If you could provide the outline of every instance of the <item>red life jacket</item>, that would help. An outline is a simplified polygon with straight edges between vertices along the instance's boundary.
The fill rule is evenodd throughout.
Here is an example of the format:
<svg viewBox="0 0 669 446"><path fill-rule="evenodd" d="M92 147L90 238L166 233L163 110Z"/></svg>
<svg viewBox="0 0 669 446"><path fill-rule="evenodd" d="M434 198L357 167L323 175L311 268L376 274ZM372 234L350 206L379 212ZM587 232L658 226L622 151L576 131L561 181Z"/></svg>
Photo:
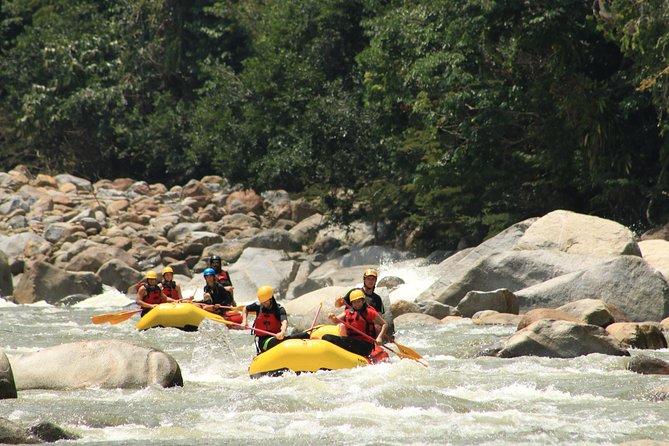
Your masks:
<svg viewBox="0 0 669 446"><path fill-rule="evenodd" d="M225 282L229 280L227 272L223 270L222 270L216 274L215 277L216 281L221 282Z"/></svg>
<svg viewBox="0 0 669 446"><path fill-rule="evenodd" d="M152 288L147 284L143 285L147 292L147 293L143 300L147 303L152 304L159 304L167 302L162 295L162 291L157 285Z"/></svg>
<svg viewBox="0 0 669 446"><path fill-rule="evenodd" d="M162 283L163 288L163 292L166 296L175 300L179 299L178 298L178 292L176 286L176 281L172 281L168 282L164 281Z"/></svg>
<svg viewBox="0 0 669 446"><path fill-rule="evenodd" d="M373 321L378 313L372 308L365 303L359 312L352 307L346 309L345 318L346 323L373 338L376 338L376 330ZM347 330L347 336L358 339L368 343L371 341L353 330Z"/></svg>
<svg viewBox="0 0 669 446"><path fill-rule="evenodd" d="M264 309L263 307L258 313L254 322L253 327L256 328L273 333L278 333L281 329L281 322L275 311L274 312L272 308L268 311L263 311ZM262 333L256 333L257 336L267 336L266 334Z"/></svg>

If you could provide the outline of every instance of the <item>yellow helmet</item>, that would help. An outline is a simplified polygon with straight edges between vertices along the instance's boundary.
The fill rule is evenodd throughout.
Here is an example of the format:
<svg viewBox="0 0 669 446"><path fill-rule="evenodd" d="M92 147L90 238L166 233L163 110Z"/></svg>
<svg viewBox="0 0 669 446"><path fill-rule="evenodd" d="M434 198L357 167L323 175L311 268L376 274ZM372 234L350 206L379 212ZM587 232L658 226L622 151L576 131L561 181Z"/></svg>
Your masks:
<svg viewBox="0 0 669 446"><path fill-rule="evenodd" d="M364 292L360 289L356 289L352 291L351 291L349 295L349 300L352 302L356 300L363 299L365 298Z"/></svg>
<svg viewBox="0 0 669 446"><path fill-rule="evenodd" d="M167 266L163 268L162 273L163 276L168 273L174 273L173 269L171 267Z"/></svg>
<svg viewBox="0 0 669 446"><path fill-rule="evenodd" d="M154 271L148 271L145 275L145 279L157 279L157 273Z"/></svg>
<svg viewBox="0 0 669 446"><path fill-rule="evenodd" d="M371 276L378 277L378 273L376 270L372 268L369 268L364 271L363 278L369 276Z"/></svg>
<svg viewBox="0 0 669 446"><path fill-rule="evenodd" d="M269 301L273 296L273 289L269 286L266 285L259 288L257 294L259 302L263 303Z"/></svg>

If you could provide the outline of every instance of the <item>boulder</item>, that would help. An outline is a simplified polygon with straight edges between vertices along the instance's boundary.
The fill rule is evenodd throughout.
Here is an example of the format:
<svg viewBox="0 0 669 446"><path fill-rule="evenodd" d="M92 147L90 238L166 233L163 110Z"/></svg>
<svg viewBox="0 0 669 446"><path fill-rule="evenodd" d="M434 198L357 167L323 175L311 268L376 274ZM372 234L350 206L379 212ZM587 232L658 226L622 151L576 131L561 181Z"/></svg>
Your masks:
<svg viewBox="0 0 669 446"><path fill-rule="evenodd" d="M496 312L488 310L483 312L476 313L472 318L473 322L478 325L503 325L518 326L523 316L517 314L501 313Z"/></svg>
<svg viewBox="0 0 669 446"><path fill-rule="evenodd" d="M493 310L504 313L518 314L519 308L518 301L514 294L506 289L502 288L497 290L484 292L478 291L469 291L458 304L456 308L463 317L471 317L480 310Z"/></svg>
<svg viewBox="0 0 669 446"><path fill-rule="evenodd" d="M518 325L517 330L521 330L526 327L540 320L559 320L568 321L577 324L583 324L584 322L580 319L572 316L562 311L554 309L544 308L538 308L530 311L523 315L522 316Z"/></svg>
<svg viewBox="0 0 669 446"><path fill-rule="evenodd" d="M608 335L605 330L598 326L583 324L562 320L554 320L542 319L515 333L507 339L503 348L495 355L502 358L509 358L523 356L534 356L558 358L569 358L596 353L619 356L629 356L627 350L617 341Z"/></svg>
<svg viewBox="0 0 669 446"><path fill-rule="evenodd" d="M225 240L225 241L207 246L202 252L202 257L207 259L213 255L217 255L221 257L222 261L226 264L232 263L238 260L246 247L246 241L236 240Z"/></svg>
<svg viewBox="0 0 669 446"><path fill-rule="evenodd" d="M6 254L10 262L10 263L19 258L30 258L40 253L44 253L50 248L51 244L42 237L32 232L24 232L8 236L4 236L0 235L0 250Z"/></svg>
<svg viewBox="0 0 669 446"><path fill-rule="evenodd" d="M251 212L258 214L262 213L263 209L263 200L254 190L250 189L248 190L236 191L229 194L226 200L225 207L229 215L230 214L240 213L245 214Z"/></svg>
<svg viewBox="0 0 669 446"><path fill-rule="evenodd" d="M455 280L464 276L471 267L482 259L488 257L493 254L510 250L525 231L537 218L533 218L513 225L474 248L470 248L459 251L443 260L438 266L439 272L438 279L426 290L421 293L416 301L422 301L437 300L442 291L450 285ZM495 286L493 290L502 286ZM452 304L456 306L459 301Z"/></svg>
<svg viewBox="0 0 669 446"><path fill-rule="evenodd" d="M333 324L328 317L328 313L340 314L344 309L334 307L335 297L343 295L349 289L345 287L333 286L319 289L305 294L282 304L286 310L288 317L290 326L293 326L298 332L309 328L314 317L321 303L323 304L315 324Z"/></svg>
<svg viewBox="0 0 669 446"><path fill-rule="evenodd" d="M421 308L415 303L404 300L400 300L392 303L391 308L392 315L394 319L398 317L403 314L410 313L421 313Z"/></svg>
<svg viewBox="0 0 669 446"><path fill-rule="evenodd" d="M385 276L377 282L377 287L383 287L388 289L393 290L402 285L406 283L402 278L395 276Z"/></svg>
<svg viewBox="0 0 669 446"><path fill-rule="evenodd" d="M410 326L428 326L439 325L443 322L439 319L429 315L420 313L406 313L399 316L394 320L395 328L400 328Z"/></svg>
<svg viewBox="0 0 669 446"><path fill-rule="evenodd" d="M319 244L320 240L326 238L332 238L342 245L348 245L352 247L360 247L372 244L374 240L374 230L371 224L359 222L354 222L348 226L338 225L330 225L322 229L317 233L314 245Z"/></svg>
<svg viewBox="0 0 669 446"><path fill-rule="evenodd" d="M235 288L235 297L238 302L245 302L249 300L254 300L260 286L268 285L273 288L276 296L283 297L297 272L299 264L295 261L290 259L284 251L256 248L246 248L238 260L232 265L228 269L233 284Z"/></svg>
<svg viewBox="0 0 669 446"><path fill-rule="evenodd" d="M643 259L664 276L667 281L669 281L669 241L665 240L645 240L638 243Z"/></svg>
<svg viewBox="0 0 669 446"><path fill-rule="evenodd" d="M314 267L313 263L309 261L304 261L300 263L295 277L289 286L285 297L287 300L291 300L302 295L322 288L321 284L309 278L309 274L313 271Z"/></svg>
<svg viewBox="0 0 669 446"><path fill-rule="evenodd" d="M68 432L62 428L50 422L39 422L29 428L29 433L34 436L45 442L54 442L62 440L75 440L80 438L78 435Z"/></svg>
<svg viewBox="0 0 669 446"><path fill-rule="evenodd" d="M557 309L589 324L599 326L604 328L617 321L615 316L621 313L611 305L599 299L583 299L568 303L557 308Z"/></svg>
<svg viewBox="0 0 669 446"><path fill-rule="evenodd" d="M17 389L22 390L34 389L63 390L81 389L94 387L135 389L155 385L164 387L183 386L180 367L173 357L157 349L144 347L117 340L102 340L76 342L49 347L36 352L11 357Z"/></svg>
<svg viewBox="0 0 669 446"><path fill-rule="evenodd" d="M564 275L530 287L514 292L519 300L521 311L539 307L558 307L570 302L582 299L599 299L618 308L630 321L660 321L669 315L669 287L663 276L647 264L642 258L634 256L619 256L584 270Z"/></svg>
<svg viewBox="0 0 669 446"><path fill-rule="evenodd" d="M285 251L289 252L299 250L300 246L293 241L288 231L280 229L269 229L261 232L254 236L247 242L246 246L251 247Z"/></svg>
<svg viewBox="0 0 669 446"><path fill-rule="evenodd" d="M651 357L644 355L636 355L631 357L627 364L626 369L636 373L645 374L669 375L669 363L660 359Z"/></svg>
<svg viewBox="0 0 669 446"><path fill-rule="evenodd" d="M23 427L5 418L0 418L0 444L34 444L41 443L41 440L33 436Z"/></svg>
<svg viewBox="0 0 669 446"><path fill-rule="evenodd" d="M317 233L324 223L324 218L322 214L314 214L300 221L294 226L289 231L291 238L297 243L303 245L308 244L315 239Z"/></svg>
<svg viewBox="0 0 669 446"><path fill-rule="evenodd" d="M504 288L514 293L518 290L539 284L553 278L604 262L603 258L568 254L557 251L536 250L534 251L507 251L497 252L480 258L467 269L463 267L458 268L460 275L449 273L448 280L441 278L426 291L418 297L418 301L429 300L435 300L448 305L457 306L463 297L470 291L491 291Z"/></svg>
<svg viewBox="0 0 669 446"><path fill-rule="evenodd" d="M0 297L3 297L12 295L14 291L12 273L11 264L10 266L9 260L5 253L0 250Z"/></svg>
<svg viewBox="0 0 669 446"><path fill-rule="evenodd" d="M567 253L581 255L607 257L622 255L631 255L640 256L641 254L632 231L619 223L593 216L585 215L563 210L556 210L545 215L532 224L514 246L514 250L555 250Z"/></svg>
<svg viewBox="0 0 669 446"><path fill-rule="evenodd" d="M88 272L72 272L61 269L41 261L35 261L23 275L14 291L13 297L14 303L25 304L43 300L52 304L69 295L76 294L96 295L102 293L102 282L96 274Z"/></svg>
<svg viewBox="0 0 669 446"><path fill-rule="evenodd" d="M647 322L642 323L624 322L619 322L607 326L606 331L614 338L623 344L639 349L667 349L667 340L663 334L659 323Z"/></svg>
<svg viewBox="0 0 669 446"><path fill-rule="evenodd" d="M442 319L449 316L461 316L460 312L454 307L447 305L434 301L425 301L417 303L420 309L419 313L420 312L432 316L438 319Z"/></svg>
<svg viewBox="0 0 669 446"><path fill-rule="evenodd" d="M98 245L96 246L91 246L73 256L65 266L68 271L89 271L93 272L98 271L101 266L110 260L115 259L124 263L129 267L135 269L139 268L137 261L132 255L122 249L111 246Z"/></svg>
<svg viewBox="0 0 669 446"><path fill-rule="evenodd" d="M0 351L0 399L13 399L17 398L17 392L13 373L11 365L4 351Z"/></svg>
<svg viewBox="0 0 669 446"><path fill-rule="evenodd" d="M103 284L113 287L120 291L124 292L136 284L142 279L143 275L142 273L130 267L120 260L112 259L105 263L98 269L97 274L100 278Z"/></svg>

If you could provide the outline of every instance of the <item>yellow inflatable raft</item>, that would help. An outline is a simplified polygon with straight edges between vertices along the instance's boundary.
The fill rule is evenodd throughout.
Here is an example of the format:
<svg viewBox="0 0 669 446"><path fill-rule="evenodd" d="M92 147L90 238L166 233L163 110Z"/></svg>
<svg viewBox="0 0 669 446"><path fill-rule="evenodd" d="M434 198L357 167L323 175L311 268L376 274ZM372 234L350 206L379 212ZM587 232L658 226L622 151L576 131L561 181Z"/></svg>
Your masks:
<svg viewBox="0 0 669 446"><path fill-rule="evenodd" d="M156 327L173 327L188 331L196 331L204 318L211 318L213 314L195 305L188 303L165 303L157 306L140 319L135 326L139 330L144 330ZM239 323L241 320L241 315L236 312L229 312L227 317L233 322Z"/></svg>
<svg viewBox="0 0 669 446"><path fill-rule="evenodd" d="M373 360L352 353L320 338L323 334L338 334L337 326L327 325L318 328L312 332L311 339L288 339L255 357L249 367L249 373L252 378L256 378L266 375L276 376L287 370L298 372L314 372L320 370L331 370L352 368L368 365L373 362L377 362L388 357L386 353L377 347L373 353Z"/></svg>

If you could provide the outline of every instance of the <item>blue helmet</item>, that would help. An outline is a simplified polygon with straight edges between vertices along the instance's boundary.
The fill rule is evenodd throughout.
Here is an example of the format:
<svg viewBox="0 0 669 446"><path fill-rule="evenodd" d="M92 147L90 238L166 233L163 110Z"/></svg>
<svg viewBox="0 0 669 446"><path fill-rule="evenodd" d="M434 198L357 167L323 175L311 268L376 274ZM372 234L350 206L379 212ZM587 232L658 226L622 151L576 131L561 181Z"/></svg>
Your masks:
<svg viewBox="0 0 669 446"><path fill-rule="evenodd" d="M206 268L203 272L203 274L205 278L210 275L212 275L213 276L217 274L213 268Z"/></svg>

